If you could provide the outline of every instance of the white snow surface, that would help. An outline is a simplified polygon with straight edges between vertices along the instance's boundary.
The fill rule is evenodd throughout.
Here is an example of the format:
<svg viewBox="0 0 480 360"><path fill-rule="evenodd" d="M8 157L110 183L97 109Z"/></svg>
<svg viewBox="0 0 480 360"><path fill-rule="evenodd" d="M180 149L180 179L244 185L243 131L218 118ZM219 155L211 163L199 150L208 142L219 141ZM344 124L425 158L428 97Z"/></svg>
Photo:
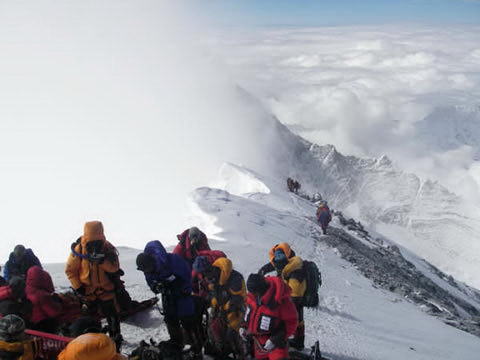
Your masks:
<svg viewBox="0 0 480 360"><path fill-rule="evenodd" d="M322 351L333 360L428 360L477 359L480 351L480 339L450 326L422 312L419 308L395 294L376 288L349 263L341 259L334 250L311 238L317 226L307 218L316 210L311 203L285 191L283 182L278 182L236 165L226 164L222 169L219 184L223 184L223 189L204 187L197 189L191 194L193 217L199 227L207 231L212 248L223 250L232 259L235 268L247 276L266 263L268 251L274 244L285 241L289 243L302 258L315 261L322 271L321 305L319 309L305 311L307 344L312 344L316 339L320 340ZM159 340L168 338L167 333L157 309L152 309L130 319L121 326L126 341L125 350L129 350L141 340L152 338ZM120 248L122 267L126 273L125 279L128 289L134 298L141 300L153 296L144 281L143 275L135 269L135 257L139 250ZM63 270L64 265L55 264L47 266L58 289L63 289L68 286ZM410 253L410 259L417 263L422 261ZM139 249L145 244L138 244Z"/></svg>

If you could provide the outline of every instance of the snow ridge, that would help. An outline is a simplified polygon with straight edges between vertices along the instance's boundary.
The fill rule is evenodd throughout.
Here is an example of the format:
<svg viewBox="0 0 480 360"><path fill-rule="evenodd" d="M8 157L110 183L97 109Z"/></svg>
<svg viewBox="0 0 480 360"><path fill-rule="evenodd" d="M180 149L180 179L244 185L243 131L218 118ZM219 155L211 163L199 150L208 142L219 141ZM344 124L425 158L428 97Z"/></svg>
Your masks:
<svg viewBox="0 0 480 360"><path fill-rule="evenodd" d="M250 181L258 187L258 181L263 182L269 193L238 192L234 195L223 189L203 187L193 192L192 199L197 206L199 219L209 219L218 230L208 237L223 239L213 246L225 251L232 260L236 269L247 275L258 270L267 260L268 250L277 243L287 240L302 258L316 262L320 267L324 281L321 291L321 304L318 310L306 310L306 329L308 342L320 339L324 353L337 360L354 359L437 359L476 359L480 347L479 336L480 292L460 283L400 246L395 246L393 241L369 231L358 222L337 212L328 236L321 236L317 224L311 220L316 208L310 199L287 192L284 182L235 165L224 165L232 168L222 171L220 176L229 175L220 181L228 187L228 181L237 182L240 177L245 183ZM330 151L331 156L340 156ZM251 186L244 184L246 190Z"/></svg>

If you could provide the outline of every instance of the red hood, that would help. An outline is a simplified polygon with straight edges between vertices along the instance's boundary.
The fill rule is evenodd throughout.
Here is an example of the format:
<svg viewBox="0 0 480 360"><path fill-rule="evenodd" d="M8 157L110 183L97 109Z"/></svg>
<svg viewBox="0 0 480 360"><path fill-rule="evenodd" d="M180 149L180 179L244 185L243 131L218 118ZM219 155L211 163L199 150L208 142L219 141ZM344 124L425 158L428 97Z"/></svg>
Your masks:
<svg viewBox="0 0 480 360"><path fill-rule="evenodd" d="M261 299L262 304L269 306L274 305L278 305L282 303L291 296L291 290L289 286L279 277L274 277L268 276L264 279L270 284L269 288L266 292ZM255 302L254 296L251 292L247 295Z"/></svg>
<svg viewBox="0 0 480 360"><path fill-rule="evenodd" d="M26 292L30 292L32 290L37 290L39 289L44 290L50 293L54 293L54 288L52 280L48 273L38 266L34 266L29 269L27 273L26 286Z"/></svg>

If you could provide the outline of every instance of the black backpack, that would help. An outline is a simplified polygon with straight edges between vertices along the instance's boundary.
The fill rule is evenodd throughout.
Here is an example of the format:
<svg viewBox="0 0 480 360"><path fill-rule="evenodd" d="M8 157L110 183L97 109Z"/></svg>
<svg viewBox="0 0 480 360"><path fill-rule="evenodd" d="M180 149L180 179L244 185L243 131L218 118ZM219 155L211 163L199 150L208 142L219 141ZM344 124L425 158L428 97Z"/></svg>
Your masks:
<svg viewBox="0 0 480 360"><path fill-rule="evenodd" d="M316 308L319 304L319 288L321 287L322 283L321 273L315 263L310 261L303 261L303 267L305 274L306 283L307 287L304 295L303 302L304 306L310 308Z"/></svg>
<svg viewBox="0 0 480 360"><path fill-rule="evenodd" d="M169 341L163 341L157 344L150 339L150 344L143 341L140 344L132 353L129 357L130 360L180 360L184 359L182 351L180 348Z"/></svg>

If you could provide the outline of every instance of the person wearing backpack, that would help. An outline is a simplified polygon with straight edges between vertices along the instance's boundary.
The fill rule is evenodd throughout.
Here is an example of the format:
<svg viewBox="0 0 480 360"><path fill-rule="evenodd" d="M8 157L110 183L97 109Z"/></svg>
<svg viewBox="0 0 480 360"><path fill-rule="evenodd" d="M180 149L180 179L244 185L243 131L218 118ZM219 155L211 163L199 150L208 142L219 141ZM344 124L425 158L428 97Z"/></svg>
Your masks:
<svg viewBox="0 0 480 360"><path fill-rule="evenodd" d="M156 240L147 243L143 252L138 255L136 259L137 269L143 272L147 283L151 290L156 294L161 294L164 319L170 338L170 343L181 353L185 342L183 329L192 342L192 359L202 359L201 348L201 336L196 332L194 312L194 305L192 297L192 286L191 271L187 263L182 257L177 254L168 253L160 241Z"/></svg>
<svg viewBox="0 0 480 360"><path fill-rule="evenodd" d="M331 212L327 204L327 201L324 200L320 201L320 202L316 212L316 217L322 229L323 234L325 235L329 224L331 222L332 218Z"/></svg>
<svg viewBox="0 0 480 360"><path fill-rule="evenodd" d="M34 253L32 249L28 249L20 244L15 246L14 250L10 254L9 258L4 267L4 278L7 282L13 277L21 277L25 279L27 272L29 268L36 265L41 267L40 261Z"/></svg>
<svg viewBox="0 0 480 360"><path fill-rule="evenodd" d="M202 274L208 285L208 297L210 301L209 338L211 344L213 344L214 355L219 356L227 357L229 352L233 352L236 359L244 359L246 355L238 333L239 328L243 318L246 293L246 288L244 278L238 271L234 270L231 260L224 257L220 257L211 264L207 261L202 261L203 257L197 257L193 265L196 270Z"/></svg>
<svg viewBox="0 0 480 360"><path fill-rule="evenodd" d="M305 333L304 316L304 308L303 299L307 288L306 275L303 266L303 261L300 257L295 255L289 244L284 242L276 245L270 250L269 254L270 262L266 264L259 270L259 274L264 275L271 272L276 271L278 277L284 280L290 287L292 300L295 305L298 315L298 325L293 338L290 342L290 345L295 348L301 350L304 348Z"/></svg>
<svg viewBox="0 0 480 360"><path fill-rule="evenodd" d="M179 242L174 249L172 253L180 256L190 264L190 268L197 255L198 257L198 252L206 250L211 250L208 243L208 239L206 235L201 230L194 226L186 230L177 236Z"/></svg>
<svg viewBox="0 0 480 360"><path fill-rule="evenodd" d="M208 283L205 278L204 274L204 270L215 262L218 258L227 258L226 254L222 251L218 250L204 250L199 252L192 265L192 281L193 295L202 298L207 298L209 290L208 287Z"/></svg>
<svg viewBox="0 0 480 360"><path fill-rule="evenodd" d="M297 312L292 300L290 287L279 277L264 276L259 274L250 274L247 280L247 287L248 291L244 321L239 331L241 337L247 342L251 340L255 359L284 360L289 359L289 355L288 351L289 345L287 339L294 333L298 323Z"/></svg>
<svg viewBox="0 0 480 360"><path fill-rule="evenodd" d="M192 265L192 292L195 310L195 325L199 334L202 334L201 342L205 347L205 353L209 352L214 353L209 347L210 344L207 341L207 330L205 324L208 324L208 309L210 305L209 292L209 284L204 274L204 270L209 267L218 259L227 257L223 251L217 250L204 250L199 252Z"/></svg>
<svg viewBox="0 0 480 360"><path fill-rule="evenodd" d="M109 334L117 345L117 349L120 349L123 339L121 335L120 321L115 301L115 285L112 281L110 275L118 272L120 267L117 249L111 243L107 241L104 232L103 224L99 221L91 221L84 224L84 235L72 244L65 271L73 289L87 304L90 313L93 314L97 312L98 306L106 318L109 329Z"/></svg>

